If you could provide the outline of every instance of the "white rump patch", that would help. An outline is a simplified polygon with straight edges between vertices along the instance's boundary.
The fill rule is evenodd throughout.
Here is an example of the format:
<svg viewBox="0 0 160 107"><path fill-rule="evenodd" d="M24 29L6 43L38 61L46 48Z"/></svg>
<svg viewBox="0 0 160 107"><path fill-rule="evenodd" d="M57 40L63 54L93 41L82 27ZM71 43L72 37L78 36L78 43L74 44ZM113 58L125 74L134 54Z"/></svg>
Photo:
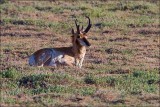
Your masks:
<svg viewBox="0 0 160 107"><path fill-rule="evenodd" d="M34 55L31 55L29 58L29 65L31 66L35 66L35 60Z"/></svg>
<svg viewBox="0 0 160 107"><path fill-rule="evenodd" d="M60 52L53 49L52 50L52 59L49 65L51 66L55 66L59 63L60 64L64 64L65 62L63 58L63 53Z"/></svg>

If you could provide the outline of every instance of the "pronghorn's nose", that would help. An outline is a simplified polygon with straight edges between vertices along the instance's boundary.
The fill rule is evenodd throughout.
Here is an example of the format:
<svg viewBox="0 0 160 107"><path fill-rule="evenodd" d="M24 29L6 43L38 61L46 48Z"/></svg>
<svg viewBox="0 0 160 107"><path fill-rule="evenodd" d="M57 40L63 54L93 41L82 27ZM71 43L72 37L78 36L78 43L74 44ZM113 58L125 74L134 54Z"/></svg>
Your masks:
<svg viewBox="0 0 160 107"><path fill-rule="evenodd" d="M83 38L83 40L87 46L91 46L91 45L87 39L85 38Z"/></svg>
<svg viewBox="0 0 160 107"><path fill-rule="evenodd" d="M88 42L87 46L90 47L92 45Z"/></svg>

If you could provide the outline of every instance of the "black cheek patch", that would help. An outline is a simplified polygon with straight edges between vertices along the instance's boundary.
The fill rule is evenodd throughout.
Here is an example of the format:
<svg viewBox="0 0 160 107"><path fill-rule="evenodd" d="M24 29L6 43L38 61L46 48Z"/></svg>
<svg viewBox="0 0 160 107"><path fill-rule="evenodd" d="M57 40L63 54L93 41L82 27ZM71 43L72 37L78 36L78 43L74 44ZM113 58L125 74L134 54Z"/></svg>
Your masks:
<svg viewBox="0 0 160 107"><path fill-rule="evenodd" d="M87 46L91 46L91 45L86 38L83 38L83 40Z"/></svg>

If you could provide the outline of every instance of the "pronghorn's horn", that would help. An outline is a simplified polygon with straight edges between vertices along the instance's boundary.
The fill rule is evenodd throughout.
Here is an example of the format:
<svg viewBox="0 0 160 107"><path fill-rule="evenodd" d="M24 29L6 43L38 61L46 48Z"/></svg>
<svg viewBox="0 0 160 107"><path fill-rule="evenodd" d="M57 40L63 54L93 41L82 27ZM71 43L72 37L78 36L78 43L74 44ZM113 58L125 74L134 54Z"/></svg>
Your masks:
<svg viewBox="0 0 160 107"><path fill-rule="evenodd" d="M77 25L77 33L80 34L79 25Z"/></svg>
<svg viewBox="0 0 160 107"><path fill-rule="evenodd" d="M83 31L83 26L82 24L81 31Z"/></svg>
<svg viewBox="0 0 160 107"><path fill-rule="evenodd" d="M87 15L86 18L88 18L89 22L88 21L88 25L84 32L87 33L90 29L92 25L89 17Z"/></svg>
<svg viewBox="0 0 160 107"><path fill-rule="evenodd" d="M77 23L77 18L75 21L76 28L78 26Z"/></svg>
<svg viewBox="0 0 160 107"><path fill-rule="evenodd" d="M77 29L77 33L80 34L79 25L77 25L77 20L76 18L75 23Z"/></svg>
<svg viewBox="0 0 160 107"><path fill-rule="evenodd" d="M74 29L72 27L72 34L74 34Z"/></svg>

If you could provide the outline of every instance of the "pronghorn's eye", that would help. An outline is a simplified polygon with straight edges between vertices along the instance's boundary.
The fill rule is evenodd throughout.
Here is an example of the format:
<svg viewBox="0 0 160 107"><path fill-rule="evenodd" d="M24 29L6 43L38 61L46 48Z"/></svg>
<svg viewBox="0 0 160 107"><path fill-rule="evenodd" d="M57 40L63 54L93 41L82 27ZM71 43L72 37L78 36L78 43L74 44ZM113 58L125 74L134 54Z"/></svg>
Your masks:
<svg viewBox="0 0 160 107"><path fill-rule="evenodd" d="M81 37L79 38L83 38L84 37L83 34L78 35Z"/></svg>
<svg viewBox="0 0 160 107"><path fill-rule="evenodd" d="M80 35L78 35L77 38L80 38Z"/></svg>

